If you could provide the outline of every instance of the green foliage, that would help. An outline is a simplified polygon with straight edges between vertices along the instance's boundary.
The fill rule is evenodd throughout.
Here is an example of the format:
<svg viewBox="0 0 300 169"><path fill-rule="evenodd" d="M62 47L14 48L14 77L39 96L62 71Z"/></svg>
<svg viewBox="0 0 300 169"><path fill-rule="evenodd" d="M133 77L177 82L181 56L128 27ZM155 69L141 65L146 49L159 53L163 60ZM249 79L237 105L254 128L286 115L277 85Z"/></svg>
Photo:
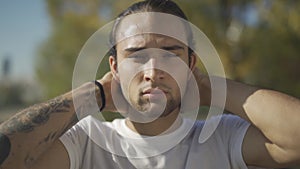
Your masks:
<svg viewBox="0 0 300 169"><path fill-rule="evenodd" d="M241 60L235 64L236 70L235 74L237 78L261 86L282 91L289 94L299 97L300 95L300 81L299 77L300 71L298 64L300 63L300 58L299 54L300 50L300 24L299 26L300 17L299 13L300 5L300 1L273 1L272 6L269 10L261 9L261 23L256 27L251 27L245 28L240 41L238 45L242 56ZM262 5L260 1L256 5Z"/></svg>
<svg viewBox="0 0 300 169"><path fill-rule="evenodd" d="M280 1L269 1L267 5L265 1L209 0L194 1L190 0L185 1L178 0L178 4L182 7L193 24L199 27L208 37L212 42L216 48L224 65L227 76L230 78L256 85L283 91L297 97L300 97L300 81L298 77L300 73L299 65L300 41L300 2L292 0ZM89 2L78 0L48 0L48 9L53 25L52 33L49 37L40 47L37 68L37 74L46 91L48 97L53 97L71 89L71 85L74 63L83 45L92 34L102 25L114 19L116 15L122 11L128 6L137 1L95 0ZM258 20L256 24L252 25L245 23L245 17L243 17L249 6L255 7ZM228 38L228 32L233 24L241 27L241 33L236 41L233 41ZM105 6L106 10L110 11L109 20L104 20L102 12ZM107 71L109 66L104 62L100 69L105 68L99 75L99 77ZM232 15L234 10L239 12Z"/></svg>
<svg viewBox="0 0 300 169"><path fill-rule="evenodd" d="M300 2L292 0L284 1L269 1L269 4L265 4L267 1L249 1L205 0L203 1L178 1L183 7L192 23L196 25L205 33L215 46L223 63L227 76L233 79L246 82L251 84L282 91L300 98L300 81L299 77L300 71L298 64L300 63L300 14ZM242 17L250 6L255 6L258 21L253 25L247 25L245 18ZM232 23L241 27L241 33L238 40L234 42L230 41L227 34ZM239 9L238 13L232 16L233 10Z"/></svg>
<svg viewBox="0 0 300 169"><path fill-rule="evenodd" d="M57 1L49 1L50 12L53 22L53 26L52 33L49 37L41 46L39 51L39 55L37 67L37 75L40 81L44 87L46 92L47 97L51 98L63 93L71 89L72 74L76 59L82 47L87 40L95 31L100 26L100 21L97 16L96 12L84 13L77 13L65 7L67 9L64 11L57 11L62 8L69 1L64 1L65 3L62 3L63 1L56 2ZM91 5L87 5L88 9L92 8ZM60 16L56 13L60 12Z"/></svg>

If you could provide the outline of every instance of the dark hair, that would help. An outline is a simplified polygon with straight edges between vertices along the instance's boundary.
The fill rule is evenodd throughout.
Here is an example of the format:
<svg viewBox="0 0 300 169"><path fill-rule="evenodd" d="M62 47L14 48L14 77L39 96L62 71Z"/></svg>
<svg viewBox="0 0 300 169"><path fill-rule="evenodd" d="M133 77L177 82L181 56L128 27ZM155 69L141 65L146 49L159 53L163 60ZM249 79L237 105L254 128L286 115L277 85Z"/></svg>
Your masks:
<svg viewBox="0 0 300 169"><path fill-rule="evenodd" d="M112 30L110 34L110 40L111 48L108 54L116 58L117 60L116 53L116 37L115 37L118 26L124 17L129 15L131 14L143 12L159 12L174 15L183 19L187 21L188 20L185 14L184 13L176 3L170 0L143 0L145 1L138 2L132 5L126 9L126 10L119 14L113 26ZM191 46L193 45L193 36L190 25L189 24L185 25L188 37L188 45ZM192 51L190 47L188 49L189 56L191 55Z"/></svg>

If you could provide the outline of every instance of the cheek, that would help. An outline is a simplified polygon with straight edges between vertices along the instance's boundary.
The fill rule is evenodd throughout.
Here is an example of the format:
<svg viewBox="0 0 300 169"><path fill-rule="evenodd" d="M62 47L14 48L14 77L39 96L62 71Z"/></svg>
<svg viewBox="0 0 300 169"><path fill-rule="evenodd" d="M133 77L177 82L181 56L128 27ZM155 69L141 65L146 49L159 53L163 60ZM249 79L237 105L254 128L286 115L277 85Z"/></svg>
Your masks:
<svg viewBox="0 0 300 169"><path fill-rule="evenodd" d="M132 80L134 75L133 76L134 72L131 66L123 62L120 63L122 64L118 64L118 74L120 82L120 85L124 96L128 101L129 99L129 89L131 81Z"/></svg>
<svg viewBox="0 0 300 169"><path fill-rule="evenodd" d="M131 100L132 97L138 95L138 88L137 88L140 77L140 73L138 71L137 73L137 68L134 64L127 62L122 62L118 67L119 76L121 88L124 96L128 101Z"/></svg>
<svg viewBox="0 0 300 169"><path fill-rule="evenodd" d="M169 76L172 78L172 86L178 90L179 93L179 90L181 94L184 94L185 92L188 79L188 76L190 71L189 67L181 62L181 63L173 64L177 66L170 66L168 69Z"/></svg>
<svg viewBox="0 0 300 169"><path fill-rule="evenodd" d="M182 78L181 81L179 78L177 81L173 80L172 83L173 84L169 84L172 86L172 97L175 99L180 99L184 94L186 90L186 78Z"/></svg>
<svg viewBox="0 0 300 169"><path fill-rule="evenodd" d="M139 95L140 89L140 87L141 81L139 80L140 78L138 75L134 77L128 84L128 91L131 96L135 96Z"/></svg>

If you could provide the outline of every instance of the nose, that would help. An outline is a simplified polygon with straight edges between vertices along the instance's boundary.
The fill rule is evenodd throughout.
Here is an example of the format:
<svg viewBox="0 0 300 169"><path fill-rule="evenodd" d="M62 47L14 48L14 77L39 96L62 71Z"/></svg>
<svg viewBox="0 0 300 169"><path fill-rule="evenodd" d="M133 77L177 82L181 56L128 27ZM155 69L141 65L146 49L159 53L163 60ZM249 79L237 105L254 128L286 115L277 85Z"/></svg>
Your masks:
<svg viewBox="0 0 300 169"><path fill-rule="evenodd" d="M144 71L144 80L147 81L155 81L164 79L165 75L164 71L163 71L159 69L158 68L158 64L159 64L157 59L156 58L152 58L147 62L150 62L146 65L150 65L146 67Z"/></svg>

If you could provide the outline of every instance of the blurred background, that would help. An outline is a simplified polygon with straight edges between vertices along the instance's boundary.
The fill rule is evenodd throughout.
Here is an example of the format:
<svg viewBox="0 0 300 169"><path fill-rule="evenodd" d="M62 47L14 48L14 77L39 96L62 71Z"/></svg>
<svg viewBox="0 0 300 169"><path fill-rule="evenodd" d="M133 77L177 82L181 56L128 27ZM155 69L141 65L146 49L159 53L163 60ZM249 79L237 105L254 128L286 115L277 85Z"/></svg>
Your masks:
<svg viewBox="0 0 300 169"><path fill-rule="evenodd" d="M29 0L25 1L19 0L0 0L0 123L23 108L35 103L41 102L71 90L72 86L72 75L75 61L83 45L92 34L102 26L115 19L116 15L136 1L112 0ZM191 22L201 29L209 38L217 50L223 63L227 77L233 79L262 87L281 91L299 98L300 94L300 1L296 0L204 0L175 0L186 13ZM107 64L103 63L104 70L108 70Z"/></svg>

